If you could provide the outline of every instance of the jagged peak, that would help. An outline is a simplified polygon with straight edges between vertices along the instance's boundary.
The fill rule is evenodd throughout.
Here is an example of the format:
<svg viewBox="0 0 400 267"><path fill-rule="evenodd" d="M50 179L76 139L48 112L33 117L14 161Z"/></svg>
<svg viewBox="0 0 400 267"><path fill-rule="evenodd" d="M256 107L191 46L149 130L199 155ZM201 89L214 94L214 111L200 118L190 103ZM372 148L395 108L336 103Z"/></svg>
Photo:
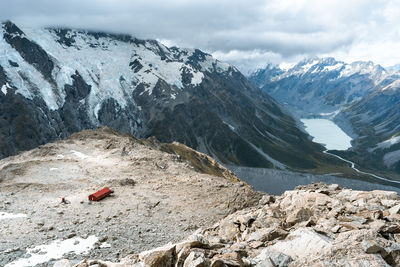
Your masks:
<svg viewBox="0 0 400 267"><path fill-rule="evenodd" d="M286 70L282 70L282 74L278 76L279 75L274 75L276 79L282 78L293 75L305 75L303 74L317 75L322 72L325 73L329 73L333 72L338 73L338 78L343 77L347 77L356 74L364 74L369 75L375 79L379 81L385 78L387 74L393 73L394 72L389 72L384 68L382 66L371 61L355 61L351 63L347 63L343 61L338 60L333 57L308 57L300 61L292 67ZM273 65L267 64L265 68L260 69L254 72L250 77L254 77L262 75L269 76L265 74L269 72L273 72L277 69Z"/></svg>
<svg viewBox="0 0 400 267"><path fill-rule="evenodd" d="M16 24L9 20L5 20L7 21L2 22L2 27L4 30L4 31L13 36L24 36L24 33Z"/></svg>

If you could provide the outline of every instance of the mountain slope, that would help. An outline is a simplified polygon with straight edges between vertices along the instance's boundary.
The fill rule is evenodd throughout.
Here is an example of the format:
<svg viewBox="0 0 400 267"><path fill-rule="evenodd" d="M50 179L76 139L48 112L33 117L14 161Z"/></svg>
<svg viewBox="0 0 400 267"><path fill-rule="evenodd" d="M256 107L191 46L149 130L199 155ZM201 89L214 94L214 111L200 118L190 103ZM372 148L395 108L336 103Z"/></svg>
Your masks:
<svg viewBox="0 0 400 267"><path fill-rule="evenodd" d="M350 121L353 128L360 138L356 139L356 154L352 153L347 156L376 169L388 169L400 174L400 91L398 85L399 80L382 89L373 93L345 108L339 115L339 119Z"/></svg>
<svg viewBox="0 0 400 267"><path fill-rule="evenodd" d="M297 117L327 117L333 120L344 129L347 133L355 138L352 143L353 147L350 151L339 153L366 168L378 171L387 170L400 173L400 156L398 140L400 133L400 91L400 72L386 70L380 66L370 62L356 62L349 64L330 58L315 58L302 61L287 71L282 71L276 66L270 66L253 74L250 79L280 102L285 104Z"/></svg>
<svg viewBox="0 0 400 267"><path fill-rule="evenodd" d="M103 125L141 137L155 136L163 142L178 141L213 156L222 162L254 167L287 167L307 169L316 167L318 161L327 161L321 153L322 147L309 141L308 136L297 127L294 119L274 100L251 83L232 66L218 61L197 49L168 48L154 40L140 40L130 36L66 29L20 29L10 21L2 24L0 35L0 133L0 158L70 135L74 132Z"/></svg>
<svg viewBox="0 0 400 267"><path fill-rule="evenodd" d="M374 91L377 85L385 79L389 73L382 67L371 62L356 62L349 64L330 58L311 58L300 62L289 70L279 72L279 68L275 66L272 73L279 75L272 75L267 71L268 78L263 72L266 70L260 70L252 74L249 79L260 87L281 103L287 103L288 108L300 116L305 116L336 111L346 104L350 103L363 97Z"/></svg>

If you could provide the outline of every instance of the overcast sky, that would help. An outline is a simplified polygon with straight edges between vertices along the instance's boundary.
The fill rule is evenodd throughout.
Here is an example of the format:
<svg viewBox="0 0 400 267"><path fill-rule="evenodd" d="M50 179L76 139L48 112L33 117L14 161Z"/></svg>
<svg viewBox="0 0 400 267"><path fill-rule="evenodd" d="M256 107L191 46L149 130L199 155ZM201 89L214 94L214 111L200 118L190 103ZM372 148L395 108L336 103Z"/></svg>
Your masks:
<svg viewBox="0 0 400 267"><path fill-rule="evenodd" d="M64 26L129 33L139 38L157 39L168 45L199 48L212 54L219 59L233 64L246 73L269 62L286 65L300 60L305 57L330 56L349 62L357 60L371 60L384 66L400 64L400 0L245 0L241 1L229 0L67 0L0 0L0 20L9 19L24 27L51 26Z"/></svg>

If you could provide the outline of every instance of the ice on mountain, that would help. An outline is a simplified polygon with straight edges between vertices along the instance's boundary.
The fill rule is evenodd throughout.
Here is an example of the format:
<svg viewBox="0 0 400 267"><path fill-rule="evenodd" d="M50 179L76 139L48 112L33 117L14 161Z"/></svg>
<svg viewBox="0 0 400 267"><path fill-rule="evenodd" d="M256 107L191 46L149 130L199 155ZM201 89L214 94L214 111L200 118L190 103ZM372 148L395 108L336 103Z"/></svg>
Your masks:
<svg viewBox="0 0 400 267"><path fill-rule="evenodd" d="M5 85L3 85L1 89L2 92L5 96L7 93L7 86Z"/></svg>
<svg viewBox="0 0 400 267"><path fill-rule="evenodd" d="M121 40L109 35L98 36L84 31L68 30L64 37L72 40L70 44L60 41L59 33L53 29L37 29L23 28L24 36L42 47L55 64L51 77L45 77L30 64L25 61L16 50L11 47L4 39L2 30L0 37L0 64L5 67L5 71L17 92L30 99L40 95L51 110L55 110L63 105L66 95L64 88L66 84L73 85L73 76L77 71L84 81L91 87L90 93L83 103L88 105L89 113L94 121L98 120L97 116L103 102L108 99L114 99L122 109L127 106L127 99L132 99L133 92L139 84L144 85L145 93L151 95L154 88L160 79L164 81L173 88L183 90L185 86L182 80L182 72L188 70L191 77L190 84L195 87L203 81L205 71L223 73L233 69L230 65L219 61L206 54L200 54L200 58L194 62L188 59L200 51L193 49L168 48L162 44L155 41L148 41L138 42L134 39ZM131 70L132 63L136 60L142 67ZM8 60L16 62L20 67L9 67ZM1 87L3 93L7 90ZM177 97L175 93L171 98Z"/></svg>
<svg viewBox="0 0 400 267"><path fill-rule="evenodd" d="M22 95L26 98L31 99L36 95L42 97L49 109L54 110L58 109L59 105L63 102L63 98L60 92L55 93L52 86L42 75L39 71L35 69L32 65L27 63L16 50L9 45L4 39L4 29L0 29L0 65L3 66L5 72L10 81L11 85L18 89L16 92ZM8 63L9 60L17 63L20 67L11 67ZM35 88L34 92L32 92L32 88Z"/></svg>
<svg viewBox="0 0 400 267"><path fill-rule="evenodd" d="M384 148L388 148L400 142L400 136L394 136L396 137L392 137L389 139L377 144L377 148L384 149Z"/></svg>
<svg viewBox="0 0 400 267"><path fill-rule="evenodd" d="M327 71L327 72L341 69L342 68L344 64L342 63L338 63L334 65L329 65L324 67L323 70L323 71Z"/></svg>
<svg viewBox="0 0 400 267"><path fill-rule="evenodd" d="M199 72L192 72L193 78L192 76L191 83L193 85L199 85L202 81L204 76L203 73Z"/></svg>
<svg viewBox="0 0 400 267"><path fill-rule="evenodd" d="M302 70L304 74L305 73L308 72L311 68L312 67L318 63L318 60L315 60L310 63L308 63L302 66Z"/></svg>
<svg viewBox="0 0 400 267"><path fill-rule="evenodd" d="M400 80L396 80L394 81L388 85L382 88L382 91L391 90L389 89L393 90L396 90L400 88Z"/></svg>

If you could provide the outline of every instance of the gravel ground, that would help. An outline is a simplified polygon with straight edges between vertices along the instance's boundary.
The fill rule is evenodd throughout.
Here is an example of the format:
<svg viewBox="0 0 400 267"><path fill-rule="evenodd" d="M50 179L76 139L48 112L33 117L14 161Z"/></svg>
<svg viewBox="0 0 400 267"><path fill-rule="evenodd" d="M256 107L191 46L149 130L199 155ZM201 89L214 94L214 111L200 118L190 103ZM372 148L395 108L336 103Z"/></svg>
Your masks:
<svg viewBox="0 0 400 267"><path fill-rule="evenodd" d="M43 249L31 250L27 254L27 249L57 241L68 240L81 238L85 239L95 236L97 241L86 253L76 254L72 252L62 256L76 261L86 258L99 258L116 261L120 257L180 240L198 228L209 226L233 211L256 203L260 199L260 194L244 183L221 177L196 172L190 161L177 155L163 152L151 145L127 136L116 134L109 130L103 129L85 131L74 135L66 140L45 145L17 156L0 160L0 267L22 258L28 258L45 253ZM106 186L114 190L114 195L99 202L88 202L88 195ZM56 260L51 259L39 265L47 266ZM13 218L8 218L7 214L26 214ZM69 204L60 203L64 196Z"/></svg>

